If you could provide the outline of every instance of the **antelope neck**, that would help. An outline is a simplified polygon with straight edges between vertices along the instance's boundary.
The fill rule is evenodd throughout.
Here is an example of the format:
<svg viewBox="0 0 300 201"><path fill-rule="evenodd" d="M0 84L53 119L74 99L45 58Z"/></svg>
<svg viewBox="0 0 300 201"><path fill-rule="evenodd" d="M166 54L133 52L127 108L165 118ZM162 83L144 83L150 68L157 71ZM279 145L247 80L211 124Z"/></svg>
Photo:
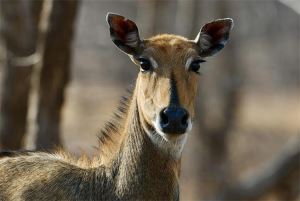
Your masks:
<svg viewBox="0 0 300 201"><path fill-rule="evenodd" d="M160 152L151 141L147 135L145 130L142 125L141 118L142 118L139 114L139 108L137 102L136 94L135 91L128 112L126 124L124 131L125 137L116 163L118 168L116 171L116 186L118 197L122 197L122 199L153 200L172 200L177 199L179 194L178 183L179 161L175 161L170 157Z"/></svg>

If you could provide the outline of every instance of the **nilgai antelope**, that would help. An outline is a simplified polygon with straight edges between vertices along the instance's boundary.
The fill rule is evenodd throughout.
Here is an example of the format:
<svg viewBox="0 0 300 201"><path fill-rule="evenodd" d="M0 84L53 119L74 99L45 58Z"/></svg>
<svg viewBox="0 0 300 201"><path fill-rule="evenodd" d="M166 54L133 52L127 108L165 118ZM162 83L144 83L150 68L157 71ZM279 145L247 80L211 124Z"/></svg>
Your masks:
<svg viewBox="0 0 300 201"><path fill-rule="evenodd" d="M115 116L114 121L110 122L99 137L99 158L91 160L76 160L69 155L61 152L55 154L36 152L2 152L0 163L0 200L9 201L69 201L124 200L179 200L179 186L180 162L182 150L193 122L195 106L195 101L200 65L205 57L211 56L223 48L227 41L233 25L232 19L220 19L204 25L195 40L189 40L181 36L165 34L152 37L144 40L140 39L137 26L134 22L119 15L108 13L107 18L111 38L117 47L129 56L134 63L140 68L135 87L127 98L123 102Z"/></svg>

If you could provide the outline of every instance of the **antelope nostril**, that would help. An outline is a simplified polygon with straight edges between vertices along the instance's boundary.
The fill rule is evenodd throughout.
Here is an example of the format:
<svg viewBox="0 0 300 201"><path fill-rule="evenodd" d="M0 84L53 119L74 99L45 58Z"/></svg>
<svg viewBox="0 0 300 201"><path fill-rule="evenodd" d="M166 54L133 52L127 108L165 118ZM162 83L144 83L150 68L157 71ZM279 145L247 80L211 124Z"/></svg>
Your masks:
<svg viewBox="0 0 300 201"><path fill-rule="evenodd" d="M165 113L165 110L162 110L160 113L160 120L161 124L166 125L170 122L169 121L168 117Z"/></svg>
<svg viewBox="0 0 300 201"><path fill-rule="evenodd" d="M188 124L188 114L187 113L182 117L181 124L185 126L186 125Z"/></svg>

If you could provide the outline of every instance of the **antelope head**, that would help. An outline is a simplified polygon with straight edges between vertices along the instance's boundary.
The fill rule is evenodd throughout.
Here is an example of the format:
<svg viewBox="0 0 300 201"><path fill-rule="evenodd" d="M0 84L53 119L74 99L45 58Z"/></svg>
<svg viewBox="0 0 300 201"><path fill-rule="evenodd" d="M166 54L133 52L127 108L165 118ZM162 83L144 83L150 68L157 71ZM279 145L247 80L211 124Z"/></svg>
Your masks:
<svg viewBox="0 0 300 201"><path fill-rule="evenodd" d="M110 35L112 40L117 47L129 56L134 63L140 68L136 84L136 98L142 126L153 143L175 156L179 156L187 137L187 133L191 130L195 113L195 104L200 67L203 62L205 57L212 56L223 48L227 42L229 37L229 33L233 26L233 22L231 18L219 19L204 25L197 36L193 41L180 36L167 34L159 35L147 39L141 40L139 36L138 28L134 22L122 16L116 14L108 13L107 17L107 21L110 27Z"/></svg>

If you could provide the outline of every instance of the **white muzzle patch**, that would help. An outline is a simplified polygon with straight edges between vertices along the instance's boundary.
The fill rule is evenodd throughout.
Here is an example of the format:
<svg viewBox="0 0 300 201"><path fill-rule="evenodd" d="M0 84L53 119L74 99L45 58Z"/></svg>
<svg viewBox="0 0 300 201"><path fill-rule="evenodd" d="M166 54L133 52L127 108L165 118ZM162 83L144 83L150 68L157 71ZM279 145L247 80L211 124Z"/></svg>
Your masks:
<svg viewBox="0 0 300 201"><path fill-rule="evenodd" d="M147 134L151 140L159 149L167 154L170 154L174 159L178 159L181 155L185 144L186 143L189 131L191 131L192 127L192 123L190 117L188 120L188 126L185 133L181 134L175 134L175 135L164 133L161 128L159 122L159 118L156 118L155 123L154 121L152 122L153 126L156 129L153 131L147 131Z"/></svg>

